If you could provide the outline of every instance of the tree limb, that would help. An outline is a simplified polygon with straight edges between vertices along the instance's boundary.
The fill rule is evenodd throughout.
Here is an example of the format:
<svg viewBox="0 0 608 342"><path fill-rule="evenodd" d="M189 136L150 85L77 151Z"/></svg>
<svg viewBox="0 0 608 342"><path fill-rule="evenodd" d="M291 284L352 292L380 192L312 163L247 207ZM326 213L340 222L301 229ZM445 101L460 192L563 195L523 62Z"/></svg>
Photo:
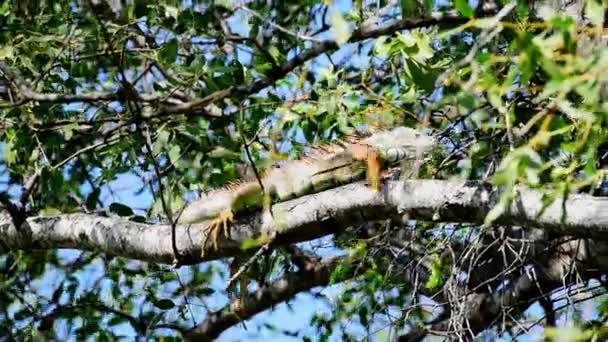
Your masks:
<svg viewBox="0 0 608 342"><path fill-rule="evenodd" d="M221 239L218 250L213 249L211 242L205 248L205 258L200 258L204 223L178 226L176 230L176 242L186 265L241 254L240 245L246 239L263 234L267 236L277 232L277 245L312 240L367 221L390 218L396 214L408 214L413 218L446 222L482 223L487 213L498 202L499 192L485 183L473 182L432 180L388 181L381 192L373 192L363 182L352 184L273 205L274 220L270 215L256 214L240 218L232 227L232 241ZM0 238L12 249L49 248L74 248L84 250L99 250L130 258L169 264L173 261L170 225L151 225L134 222L123 219L81 214L30 217L17 230L6 211L0 211ZM496 222L500 224L538 227L559 235L568 235L581 238L592 238L599 243L608 239L608 198L594 197L582 194L572 195L563 203L560 198L542 210L543 193L530 190L522 190L505 213Z"/></svg>
<svg viewBox="0 0 608 342"><path fill-rule="evenodd" d="M188 331L185 335L187 341L213 341L224 331L230 327L244 320L248 319L278 303L286 301L292 298L298 293L309 290L315 287L328 285L332 272L338 264L343 261L346 257L338 257L321 262L316 262L312 261L306 262L305 267L295 272L290 272L280 279L267 286L261 287L245 298L238 301L234 309L229 305L222 309L214 313L209 314L204 322Z"/></svg>

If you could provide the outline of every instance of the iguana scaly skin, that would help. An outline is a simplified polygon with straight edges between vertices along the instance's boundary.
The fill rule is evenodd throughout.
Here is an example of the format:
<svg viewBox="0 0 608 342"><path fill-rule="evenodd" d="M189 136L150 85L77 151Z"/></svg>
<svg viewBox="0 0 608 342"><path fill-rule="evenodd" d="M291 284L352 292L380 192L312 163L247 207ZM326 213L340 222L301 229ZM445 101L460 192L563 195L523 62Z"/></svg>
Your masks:
<svg viewBox="0 0 608 342"><path fill-rule="evenodd" d="M352 138L333 144L315 147L301 159L286 161L262 174L261 178L228 185L203 195L201 198L189 204L181 213L178 222L184 224L212 220L207 227L208 233L202 247L203 252L210 236L217 250L219 234L223 231L225 237L230 237L229 225L233 220L235 213L251 210L262 209L269 210L272 202L280 202L325 190L367 178L371 188L377 191L380 186L380 175L381 171L407 160L415 160L429 153L436 144L433 138L408 127L400 127L379 132L365 138L358 139Z"/></svg>

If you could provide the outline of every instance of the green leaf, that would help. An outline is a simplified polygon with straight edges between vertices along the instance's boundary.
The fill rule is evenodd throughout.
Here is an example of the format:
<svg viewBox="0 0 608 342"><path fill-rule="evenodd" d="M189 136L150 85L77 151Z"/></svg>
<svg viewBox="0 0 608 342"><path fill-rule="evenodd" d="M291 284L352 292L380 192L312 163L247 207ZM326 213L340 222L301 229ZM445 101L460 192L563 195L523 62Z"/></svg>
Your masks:
<svg viewBox="0 0 608 342"><path fill-rule="evenodd" d="M173 145L169 151L168 155L171 162L171 163L175 163L179 160L180 156L181 149L179 145Z"/></svg>
<svg viewBox="0 0 608 342"><path fill-rule="evenodd" d="M15 163L17 155L16 151L14 149L14 145L10 140L6 145L4 149L4 162L8 165Z"/></svg>
<svg viewBox="0 0 608 342"><path fill-rule="evenodd" d="M146 223L147 221L147 220L144 216L136 215L129 218L130 221L141 223Z"/></svg>
<svg viewBox="0 0 608 342"><path fill-rule="evenodd" d="M208 296L213 294L215 291L213 288L206 287L199 289L197 292L202 295L204 296Z"/></svg>
<svg viewBox="0 0 608 342"><path fill-rule="evenodd" d="M603 27L604 21L605 11L601 1L593 0L587 0L585 8L585 16L590 19L591 23L595 26L600 28Z"/></svg>
<svg viewBox="0 0 608 342"><path fill-rule="evenodd" d="M257 248L264 245L267 242L263 240L265 239L247 238L242 242L241 247L242 250L247 250L255 248Z"/></svg>
<svg viewBox="0 0 608 342"><path fill-rule="evenodd" d="M358 311L358 313L361 323L364 327L368 327L369 325L368 308L365 306L361 306Z"/></svg>
<svg viewBox="0 0 608 342"><path fill-rule="evenodd" d="M238 153L230 150L222 146L217 146L211 151L206 155L210 158L231 160L238 159L242 156Z"/></svg>
<svg viewBox="0 0 608 342"><path fill-rule="evenodd" d="M115 202L111 204L109 208L110 212L111 212L118 215L122 217L128 216L132 216L133 212L131 208L123 204L116 202Z"/></svg>
<svg viewBox="0 0 608 342"><path fill-rule="evenodd" d="M421 89L428 93L432 93L435 87L435 81L438 75L427 68L426 69L426 65L419 63L412 59L406 57L405 64L405 68L409 75L410 80L414 83Z"/></svg>
<svg viewBox="0 0 608 342"><path fill-rule="evenodd" d="M86 201L86 205L87 209L91 210L96 209L99 198L101 192L100 188L96 188L87 196Z"/></svg>
<svg viewBox="0 0 608 342"><path fill-rule="evenodd" d="M112 327L120 324L126 321L123 317L114 315L110 320L109 320L107 324Z"/></svg>
<svg viewBox="0 0 608 342"><path fill-rule="evenodd" d="M161 130L158 134L154 143L153 150L154 154L158 154L166 146L168 142L170 137L170 133L169 132L165 130Z"/></svg>
<svg viewBox="0 0 608 342"><path fill-rule="evenodd" d="M13 47L9 45L4 45L6 46L0 47L0 60L11 59L14 57L14 49Z"/></svg>
<svg viewBox="0 0 608 342"><path fill-rule="evenodd" d="M455 7L459 13L463 16L468 18L472 18L474 14L474 10L469 6L468 0L455 0L455 4L454 2Z"/></svg>
<svg viewBox="0 0 608 342"><path fill-rule="evenodd" d="M1 4L3 5L0 5L0 16L5 16L9 14L10 12L10 2L6 1Z"/></svg>
<svg viewBox="0 0 608 342"><path fill-rule="evenodd" d="M407 18L409 19L420 14L420 6L417 0L400 0L400 5L402 13L403 18Z"/></svg>
<svg viewBox="0 0 608 342"><path fill-rule="evenodd" d="M173 6L169 6L165 5L164 7L165 13L166 16L175 19L177 19L179 13L179 9L178 8Z"/></svg>
<svg viewBox="0 0 608 342"><path fill-rule="evenodd" d="M330 277L330 284L332 284L340 282L347 278L348 273L349 273L352 268L352 267L349 262L343 261L338 264L332 273Z"/></svg>
<svg viewBox="0 0 608 342"><path fill-rule="evenodd" d="M511 202L511 195L508 193L504 193L501 197L500 201L489 211L484 220L483 227L488 227L492 225L502 214L506 212Z"/></svg>
<svg viewBox="0 0 608 342"><path fill-rule="evenodd" d="M442 268L443 270L442 264L440 258L435 255L432 260L431 263L431 273L425 285L425 287L429 289L433 289L438 287L441 285L442 281Z"/></svg>
<svg viewBox="0 0 608 342"><path fill-rule="evenodd" d="M390 40L388 43L387 40L388 39L386 36L382 36L377 39L376 39L374 47L375 53L378 57L388 57L390 53L391 44Z"/></svg>
<svg viewBox="0 0 608 342"><path fill-rule="evenodd" d="M351 36L351 31L348 23L343 16L340 11L337 10L332 13L331 20L332 21L330 30L336 43L340 46L348 42Z"/></svg>
<svg viewBox="0 0 608 342"><path fill-rule="evenodd" d="M154 306L162 310L167 310L171 309L176 306L175 305L173 301L169 299L161 299L163 300L156 301L154 302Z"/></svg>
<svg viewBox="0 0 608 342"><path fill-rule="evenodd" d="M165 44L163 46L158 53L158 57L160 61L166 64L171 64L175 62L177 58L178 52L178 43L176 39L171 40Z"/></svg>
<svg viewBox="0 0 608 342"><path fill-rule="evenodd" d="M214 2L215 6L222 7L229 10L232 10L233 6L232 1L228 0L217 0Z"/></svg>

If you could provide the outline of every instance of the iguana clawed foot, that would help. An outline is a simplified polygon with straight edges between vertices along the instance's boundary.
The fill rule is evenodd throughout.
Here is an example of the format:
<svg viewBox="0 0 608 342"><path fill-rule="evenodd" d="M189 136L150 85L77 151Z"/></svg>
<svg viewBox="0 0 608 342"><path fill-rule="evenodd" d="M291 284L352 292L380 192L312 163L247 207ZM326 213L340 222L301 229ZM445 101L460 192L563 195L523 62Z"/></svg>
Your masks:
<svg viewBox="0 0 608 342"><path fill-rule="evenodd" d="M220 232L223 232L224 237L229 238L230 236L230 225L233 221L234 215L231 209L227 208L222 211L218 216L218 217L211 221L207 227L205 228L206 232L206 236L201 249L203 254L208 241L211 237L215 251L218 249Z"/></svg>

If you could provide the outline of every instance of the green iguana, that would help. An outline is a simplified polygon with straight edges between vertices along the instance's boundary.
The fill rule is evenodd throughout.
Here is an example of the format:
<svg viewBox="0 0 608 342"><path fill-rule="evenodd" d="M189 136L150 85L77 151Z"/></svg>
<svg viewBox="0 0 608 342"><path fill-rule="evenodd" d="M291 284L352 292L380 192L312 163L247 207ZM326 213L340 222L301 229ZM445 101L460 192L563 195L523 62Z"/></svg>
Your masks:
<svg viewBox="0 0 608 342"><path fill-rule="evenodd" d="M364 179L366 177L373 190L378 191L380 186L381 171L407 160L415 160L427 155L435 145L435 139L412 128L399 127L389 130L378 132L367 137L351 138L332 144L314 147L302 159L286 161L270 169L260 177L228 185L210 192L185 207L179 218L178 223L185 224L212 220L207 227L208 231L202 247L203 252L210 236L217 250L219 234L222 230L226 237L230 237L229 226L236 214L244 211L261 209L269 210L272 202L280 202L325 190Z"/></svg>

